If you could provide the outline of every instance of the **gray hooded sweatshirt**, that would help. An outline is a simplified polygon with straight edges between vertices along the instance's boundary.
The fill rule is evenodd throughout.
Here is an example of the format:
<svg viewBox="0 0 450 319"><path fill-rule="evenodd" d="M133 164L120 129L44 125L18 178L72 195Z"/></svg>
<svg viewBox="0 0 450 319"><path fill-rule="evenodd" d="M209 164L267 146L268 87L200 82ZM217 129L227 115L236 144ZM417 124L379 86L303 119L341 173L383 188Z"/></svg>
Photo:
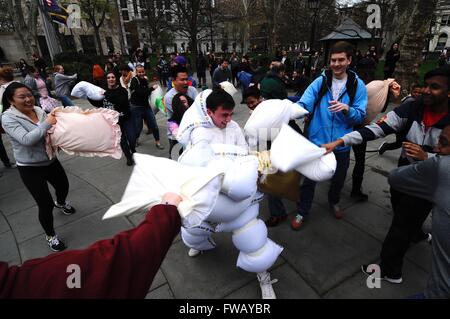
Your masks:
<svg viewBox="0 0 450 319"><path fill-rule="evenodd" d="M4 130L10 138L13 149L14 156L18 166L48 166L55 160L50 160L46 152L45 143L45 136L47 132L52 126L45 121L47 114L40 108L35 106L34 109L39 120L38 124L34 123L30 118L16 109L16 108L12 106L1 115L1 123Z"/></svg>

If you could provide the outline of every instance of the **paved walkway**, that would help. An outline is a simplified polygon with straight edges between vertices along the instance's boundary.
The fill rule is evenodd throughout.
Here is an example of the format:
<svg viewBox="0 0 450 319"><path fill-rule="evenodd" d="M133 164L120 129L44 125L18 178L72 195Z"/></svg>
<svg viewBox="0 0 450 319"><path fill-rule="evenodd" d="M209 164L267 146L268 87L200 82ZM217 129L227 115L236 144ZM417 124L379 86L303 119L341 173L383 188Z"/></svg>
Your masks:
<svg viewBox="0 0 450 319"><path fill-rule="evenodd" d="M388 172L396 166L399 150L380 156L376 153L368 153L364 185L364 190L370 195L367 203L355 203L350 198L351 177L348 176L341 203L346 212L344 220L337 220L327 211L327 182L318 186L310 220L298 233L291 230L288 222L269 230L269 237L277 243L283 246L284 250L272 270L272 277L280 281L273 286L279 298L401 298L422 291L426 285L427 277L431 264L431 247L425 243L418 244L411 248L406 258L404 268L404 284L394 285L382 282L381 289L369 289L366 285L366 278L360 271L360 265L377 261L382 242L390 224L392 216L389 199L389 188L386 178ZM65 240L70 249L83 248L98 240L108 238L139 223L143 218L143 213L106 221L100 220L108 207L119 201L125 188L132 169L125 165L125 159L117 160L106 158L83 158L61 154L60 159L69 177L70 183L69 201L78 209L74 216L66 216L54 211L56 232ZM260 298L259 286L255 276L236 267L238 252L231 243L231 234L217 234L215 238L219 247L196 258L188 257L186 248L178 236L174 242L148 293L148 298L221 298L254 299ZM37 217L37 206L20 179L17 169L4 169L0 182L0 260L19 265L27 259L45 256L50 253ZM166 137L161 138L166 150L157 150L152 135L141 135L138 152L159 156L168 156L168 143ZM237 104L235 120L242 125L248 117L248 111L244 105ZM160 114L156 117L163 137L166 129L164 118ZM261 218L268 218L267 202L263 201L261 208ZM13 159L8 137L2 136L9 154ZM368 149L376 149L381 142L377 141L369 143ZM294 203L285 202L290 212L295 213ZM87 101L76 100L78 105L88 107ZM242 99L238 93L236 103ZM429 227L429 219L424 227Z"/></svg>

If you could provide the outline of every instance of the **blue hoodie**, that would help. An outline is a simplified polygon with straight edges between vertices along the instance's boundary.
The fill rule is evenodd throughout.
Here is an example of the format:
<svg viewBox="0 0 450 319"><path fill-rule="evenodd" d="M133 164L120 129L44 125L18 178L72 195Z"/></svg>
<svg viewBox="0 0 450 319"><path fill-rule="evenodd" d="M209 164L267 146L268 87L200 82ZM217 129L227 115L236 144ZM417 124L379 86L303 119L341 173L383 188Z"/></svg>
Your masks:
<svg viewBox="0 0 450 319"><path fill-rule="evenodd" d="M309 127L309 140L313 143L319 146L332 142L353 131L354 126L362 123L365 117L367 104L368 100L366 87L363 81L352 71L347 71L347 84L339 99L340 102L347 104L350 108L348 113L344 115L344 112L331 113L328 109L333 98L331 88L332 78L332 74L329 70L323 72L306 90L298 103L300 105L311 113L312 113L322 86L322 81L327 81L327 91L317 106ZM347 91L349 84L356 80L358 84L352 105L349 105L350 99ZM336 152L340 152L349 151L350 147L344 146L336 148Z"/></svg>

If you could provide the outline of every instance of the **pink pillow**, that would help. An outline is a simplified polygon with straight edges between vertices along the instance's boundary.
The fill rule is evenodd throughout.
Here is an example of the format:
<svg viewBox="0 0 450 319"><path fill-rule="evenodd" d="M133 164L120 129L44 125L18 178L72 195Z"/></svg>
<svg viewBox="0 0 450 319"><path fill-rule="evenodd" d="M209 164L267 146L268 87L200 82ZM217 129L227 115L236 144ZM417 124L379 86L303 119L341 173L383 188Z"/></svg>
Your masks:
<svg viewBox="0 0 450 319"><path fill-rule="evenodd" d="M78 107L55 108L55 115L58 122L47 132L46 139L46 145L47 153L52 159L60 149L70 155L77 155L87 157L92 157L96 156L103 157L110 156L116 159L120 159L122 155L120 146L121 132L119 124L118 126L119 113L113 110L102 108L83 110Z"/></svg>

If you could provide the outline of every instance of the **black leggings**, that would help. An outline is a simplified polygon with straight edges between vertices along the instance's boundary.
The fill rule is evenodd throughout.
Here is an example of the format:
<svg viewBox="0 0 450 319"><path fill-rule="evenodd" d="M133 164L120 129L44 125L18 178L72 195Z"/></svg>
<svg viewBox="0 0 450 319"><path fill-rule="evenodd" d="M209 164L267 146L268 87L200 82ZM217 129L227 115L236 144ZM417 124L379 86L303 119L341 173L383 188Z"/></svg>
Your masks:
<svg viewBox="0 0 450 319"><path fill-rule="evenodd" d="M54 236L55 234L53 223L53 210L54 204L52 196L49 190L47 182L53 186L55 190L57 201L60 205L65 203L69 188L69 184L67 176L59 161L56 159L53 163L48 166L37 167L27 166L18 166L18 169L23 182L37 203L39 212L39 220L47 236Z"/></svg>

